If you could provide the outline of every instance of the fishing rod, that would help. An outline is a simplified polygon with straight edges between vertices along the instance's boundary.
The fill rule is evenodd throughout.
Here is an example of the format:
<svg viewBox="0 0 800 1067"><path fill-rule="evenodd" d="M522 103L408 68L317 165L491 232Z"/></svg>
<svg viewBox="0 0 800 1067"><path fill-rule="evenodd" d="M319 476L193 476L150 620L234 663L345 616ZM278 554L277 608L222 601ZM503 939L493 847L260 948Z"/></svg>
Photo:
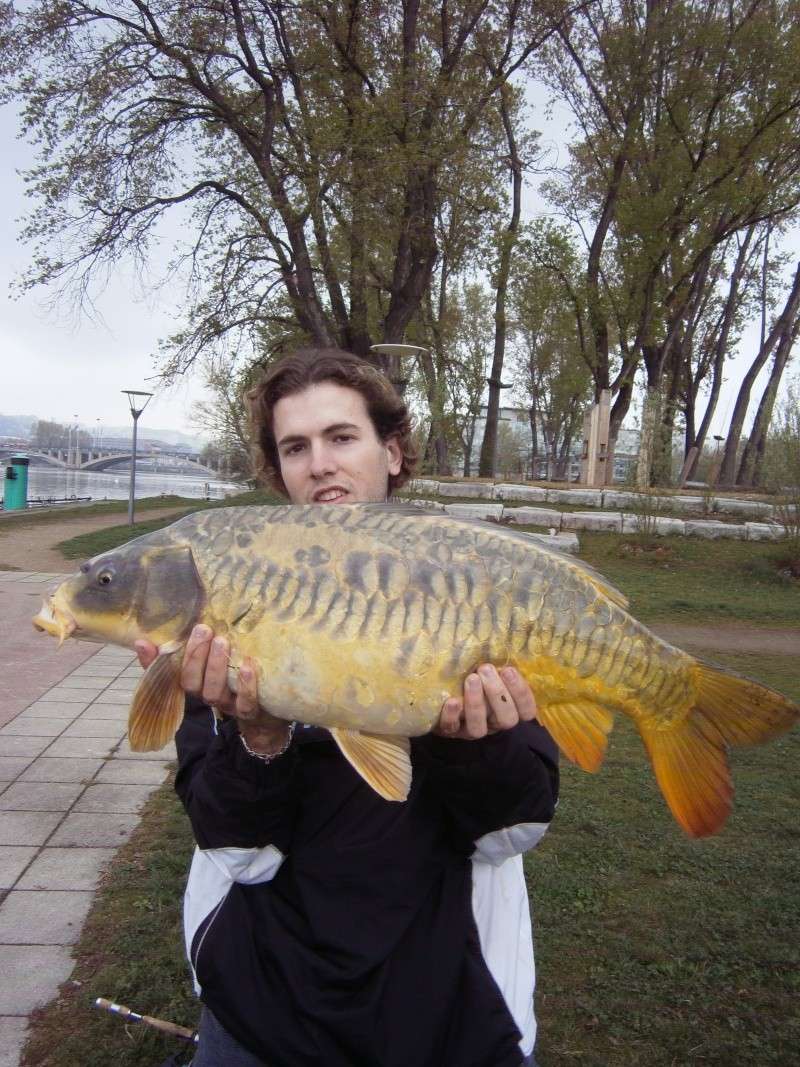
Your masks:
<svg viewBox="0 0 800 1067"><path fill-rule="evenodd" d="M184 1041L196 1044L199 1039L197 1031L179 1025L174 1023L147 1015L143 1015L135 1012L127 1006L121 1005L105 998L100 997L95 1000L94 1006L100 1009L105 1010L128 1021L144 1024L161 1032Z"/></svg>

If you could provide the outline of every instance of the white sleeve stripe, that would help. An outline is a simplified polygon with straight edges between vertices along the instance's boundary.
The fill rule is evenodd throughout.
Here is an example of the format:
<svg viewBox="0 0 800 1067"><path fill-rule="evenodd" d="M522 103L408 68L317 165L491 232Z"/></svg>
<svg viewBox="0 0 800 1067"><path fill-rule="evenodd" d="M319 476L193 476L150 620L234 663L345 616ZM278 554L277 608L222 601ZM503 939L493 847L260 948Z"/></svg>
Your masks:
<svg viewBox="0 0 800 1067"><path fill-rule="evenodd" d="M497 867L510 857L521 854L535 847L540 841L549 827L549 823L523 823L485 834L475 842L475 850L472 856L472 860L487 862Z"/></svg>

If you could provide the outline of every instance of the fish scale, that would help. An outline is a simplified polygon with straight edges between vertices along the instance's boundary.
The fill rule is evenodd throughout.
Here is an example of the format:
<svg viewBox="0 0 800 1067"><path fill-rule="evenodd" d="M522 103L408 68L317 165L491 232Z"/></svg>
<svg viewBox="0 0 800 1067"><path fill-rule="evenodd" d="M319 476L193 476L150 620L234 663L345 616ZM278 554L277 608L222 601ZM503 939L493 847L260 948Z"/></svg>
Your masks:
<svg viewBox="0 0 800 1067"><path fill-rule="evenodd" d="M539 716L566 756L588 771L600 768L615 712L626 714L637 724L663 793L679 824L696 837L718 830L730 810L732 790L726 759L727 745L759 743L786 730L797 719L798 707L776 692L701 663L657 638L628 614L624 598L595 571L516 530L409 507L358 505L216 509L199 513L96 558L58 589L35 621L51 633L94 636L130 647L140 637L154 642L161 652L135 694L129 740L135 750L160 749L182 717L183 697L179 684L182 650L192 626L201 621L231 640L230 686L245 656L256 664L259 702L275 716L328 726L346 758L382 796L396 801L407 794L411 773L407 739L431 730L448 695L461 692L464 677L482 661L514 665L535 691Z"/></svg>

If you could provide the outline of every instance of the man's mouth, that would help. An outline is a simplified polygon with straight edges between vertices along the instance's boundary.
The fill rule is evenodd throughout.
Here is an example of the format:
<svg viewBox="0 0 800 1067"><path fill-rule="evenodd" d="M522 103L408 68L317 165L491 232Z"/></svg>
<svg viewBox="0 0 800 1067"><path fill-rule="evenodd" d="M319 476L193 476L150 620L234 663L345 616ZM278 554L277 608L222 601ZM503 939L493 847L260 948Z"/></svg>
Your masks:
<svg viewBox="0 0 800 1067"><path fill-rule="evenodd" d="M347 496L347 490L339 486L333 486L323 489L317 490L313 495L312 499L315 504L329 504L336 503Z"/></svg>

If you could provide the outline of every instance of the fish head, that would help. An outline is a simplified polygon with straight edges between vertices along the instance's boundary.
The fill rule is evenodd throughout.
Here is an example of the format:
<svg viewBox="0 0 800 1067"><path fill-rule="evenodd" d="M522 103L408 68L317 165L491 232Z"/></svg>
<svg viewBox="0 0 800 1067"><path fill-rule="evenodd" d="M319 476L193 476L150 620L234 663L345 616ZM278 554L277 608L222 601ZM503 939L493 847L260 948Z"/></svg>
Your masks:
<svg viewBox="0 0 800 1067"><path fill-rule="evenodd" d="M106 641L132 648L136 640L145 639L160 647L184 639L199 617L204 597L204 590L189 545L148 544L145 537L116 549L99 555L83 564L78 572L59 585L46 599L41 610L33 620L34 627L58 637L61 643L67 637Z"/></svg>

